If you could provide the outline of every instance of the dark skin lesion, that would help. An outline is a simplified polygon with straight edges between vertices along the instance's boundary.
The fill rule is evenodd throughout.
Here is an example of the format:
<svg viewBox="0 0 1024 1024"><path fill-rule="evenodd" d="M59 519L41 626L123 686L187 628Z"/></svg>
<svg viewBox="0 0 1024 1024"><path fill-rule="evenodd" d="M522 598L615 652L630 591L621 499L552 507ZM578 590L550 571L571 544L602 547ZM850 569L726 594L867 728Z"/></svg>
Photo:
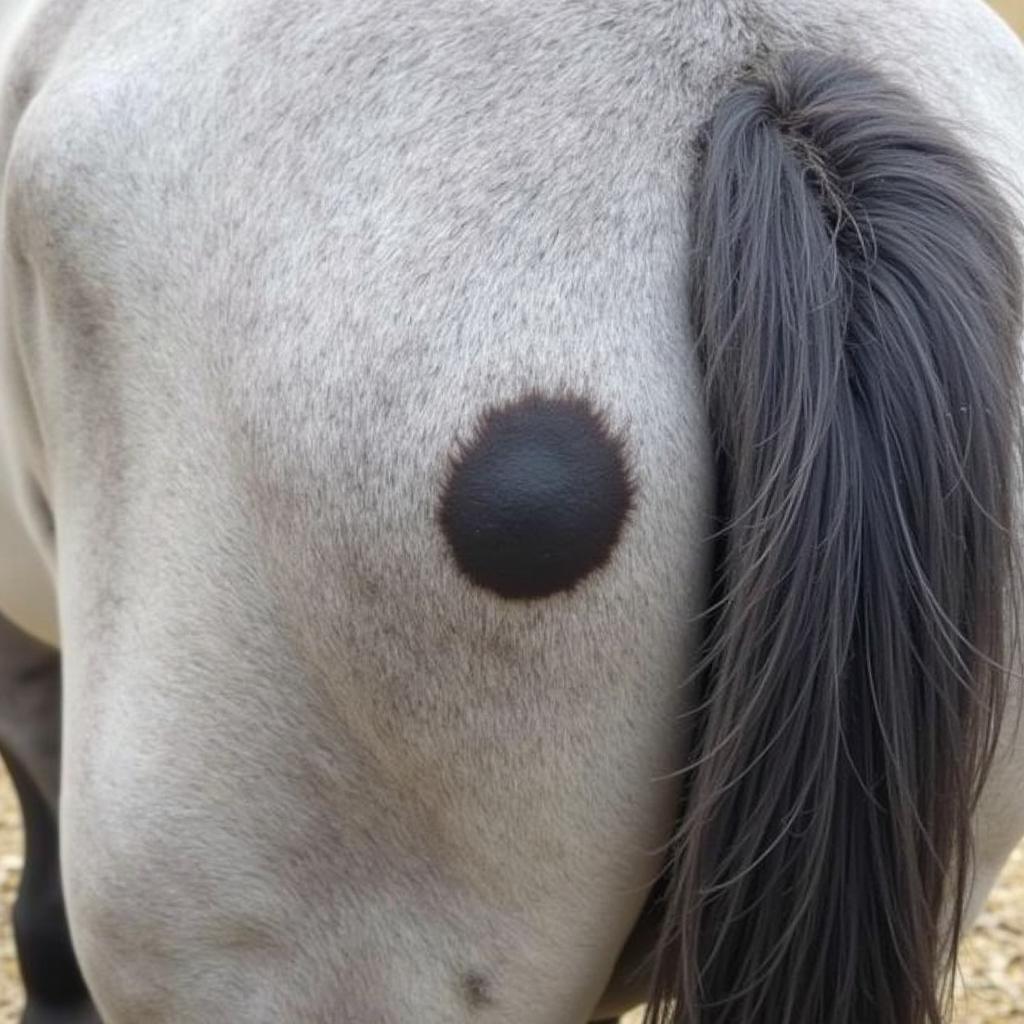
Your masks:
<svg viewBox="0 0 1024 1024"><path fill-rule="evenodd" d="M461 979L463 995L468 1006L474 1010L480 1010L494 1005L493 980L483 971L474 969L466 972Z"/></svg>
<svg viewBox="0 0 1024 1024"><path fill-rule="evenodd" d="M623 437L610 429L607 418L587 397L531 393L508 403L483 410L470 441L457 444L440 500L437 518L457 567L469 581L508 600L539 599L570 590L608 562L634 506L636 488Z"/></svg>

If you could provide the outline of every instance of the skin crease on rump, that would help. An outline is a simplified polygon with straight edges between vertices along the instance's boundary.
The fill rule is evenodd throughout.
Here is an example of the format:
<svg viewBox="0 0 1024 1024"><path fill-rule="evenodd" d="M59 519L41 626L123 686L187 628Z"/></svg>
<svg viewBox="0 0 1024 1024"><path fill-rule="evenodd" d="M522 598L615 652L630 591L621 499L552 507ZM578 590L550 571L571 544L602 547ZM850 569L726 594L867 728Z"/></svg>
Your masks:
<svg viewBox="0 0 1024 1024"><path fill-rule="evenodd" d="M3 280L0 291L0 612L63 651L65 732L60 845L68 916L83 972L105 1021L281 1021L405 1021L564 1024L620 1014L638 995L624 970L607 983L662 860L678 797L672 774L686 758L687 689L706 592L714 469L686 309L686 221L696 133L739 68L756 54L797 47L860 56L917 93L1016 188L1024 189L1024 57L1017 41L979 2L863 0L601 3L236 2L164 0L17 0L0 15ZM632 490L622 526L600 566L545 599L512 602L466 580L450 550L438 511L451 468L487 413L534 394L588 404L620 443ZM1024 827L1024 755L1008 741L979 809L976 907Z"/></svg>

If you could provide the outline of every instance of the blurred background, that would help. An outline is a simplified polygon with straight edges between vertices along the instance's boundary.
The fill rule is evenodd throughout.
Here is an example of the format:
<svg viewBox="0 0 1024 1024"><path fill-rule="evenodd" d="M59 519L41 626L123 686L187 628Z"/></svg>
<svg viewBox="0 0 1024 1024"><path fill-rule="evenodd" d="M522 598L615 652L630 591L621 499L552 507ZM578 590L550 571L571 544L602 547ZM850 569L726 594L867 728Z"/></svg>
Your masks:
<svg viewBox="0 0 1024 1024"><path fill-rule="evenodd" d="M955 1024L992 1024L996 1022L1024 1024L1024 848L1023 844L1011 859L1001 881L964 946ZM0 765L0 1024L17 1024L22 1002L20 981L10 925L10 908L15 896L22 866L22 836L19 812L8 777ZM1024 37L1024 0L991 0L992 4L1014 29ZM628 1024L640 1024L638 1014L628 1019Z"/></svg>
<svg viewBox="0 0 1024 1024"><path fill-rule="evenodd" d="M1024 0L993 0L992 4L1013 27L1022 35L1024 35Z"/></svg>

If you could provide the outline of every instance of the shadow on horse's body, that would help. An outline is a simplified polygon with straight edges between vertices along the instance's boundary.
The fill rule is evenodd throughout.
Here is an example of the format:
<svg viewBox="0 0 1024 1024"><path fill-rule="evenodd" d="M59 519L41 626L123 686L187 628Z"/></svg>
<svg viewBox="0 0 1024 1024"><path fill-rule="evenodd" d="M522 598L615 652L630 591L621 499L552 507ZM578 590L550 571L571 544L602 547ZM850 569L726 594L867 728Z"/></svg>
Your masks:
<svg viewBox="0 0 1024 1024"><path fill-rule="evenodd" d="M959 0L600 4L321 3L17 0L0 15L3 274L0 289L0 611L14 624L0 629L0 745L18 786L30 842L15 924L33 1022L88 1020L98 1006L107 1022L294 1021L578 1022L614 1017L647 997L659 1022L936 1024L947 952L1024 829L1024 753L1012 730L1021 687L1001 669L1012 639L1021 272L1010 204L1024 163L1024 52L983 5Z"/></svg>

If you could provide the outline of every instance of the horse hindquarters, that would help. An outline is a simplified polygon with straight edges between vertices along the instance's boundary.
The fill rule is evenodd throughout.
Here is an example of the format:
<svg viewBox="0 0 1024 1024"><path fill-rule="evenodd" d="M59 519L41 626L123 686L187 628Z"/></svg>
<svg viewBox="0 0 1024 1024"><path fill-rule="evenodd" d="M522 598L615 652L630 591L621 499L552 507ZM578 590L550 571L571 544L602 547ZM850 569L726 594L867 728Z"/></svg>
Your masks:
<svg viewBox="0 0 1024 1024"><path fill-rule="evenodd" d="M683 678L704 588L709 462L691 352L681 340L677 158L670 146L688 93L673 56L639 69L630 41L597 34L587 7L556 5L567 30L551 32L547 0L508 18L485 4L449 17L414 4L322 3L318 19L294 18L285 4L211 5L197 21L191 3L92 4L25 112L7 164L9 227L21 258L10 268L21 336L31 339L34 392L54 453L66 731L62 821L68 913L86 980L109 1021L336 1021L340 1005L352 1020L583 1022L590 1015L653 876L672 820ZM625 444L641 492L611 556L576 586L537 600L511 601L466 579L449 549L437 512L452 459L494 411L539 395L598 410ZM582 95L612 113L595 134L577 118ZM494 60L480 61L479 39L501 43Z"/></svg>

